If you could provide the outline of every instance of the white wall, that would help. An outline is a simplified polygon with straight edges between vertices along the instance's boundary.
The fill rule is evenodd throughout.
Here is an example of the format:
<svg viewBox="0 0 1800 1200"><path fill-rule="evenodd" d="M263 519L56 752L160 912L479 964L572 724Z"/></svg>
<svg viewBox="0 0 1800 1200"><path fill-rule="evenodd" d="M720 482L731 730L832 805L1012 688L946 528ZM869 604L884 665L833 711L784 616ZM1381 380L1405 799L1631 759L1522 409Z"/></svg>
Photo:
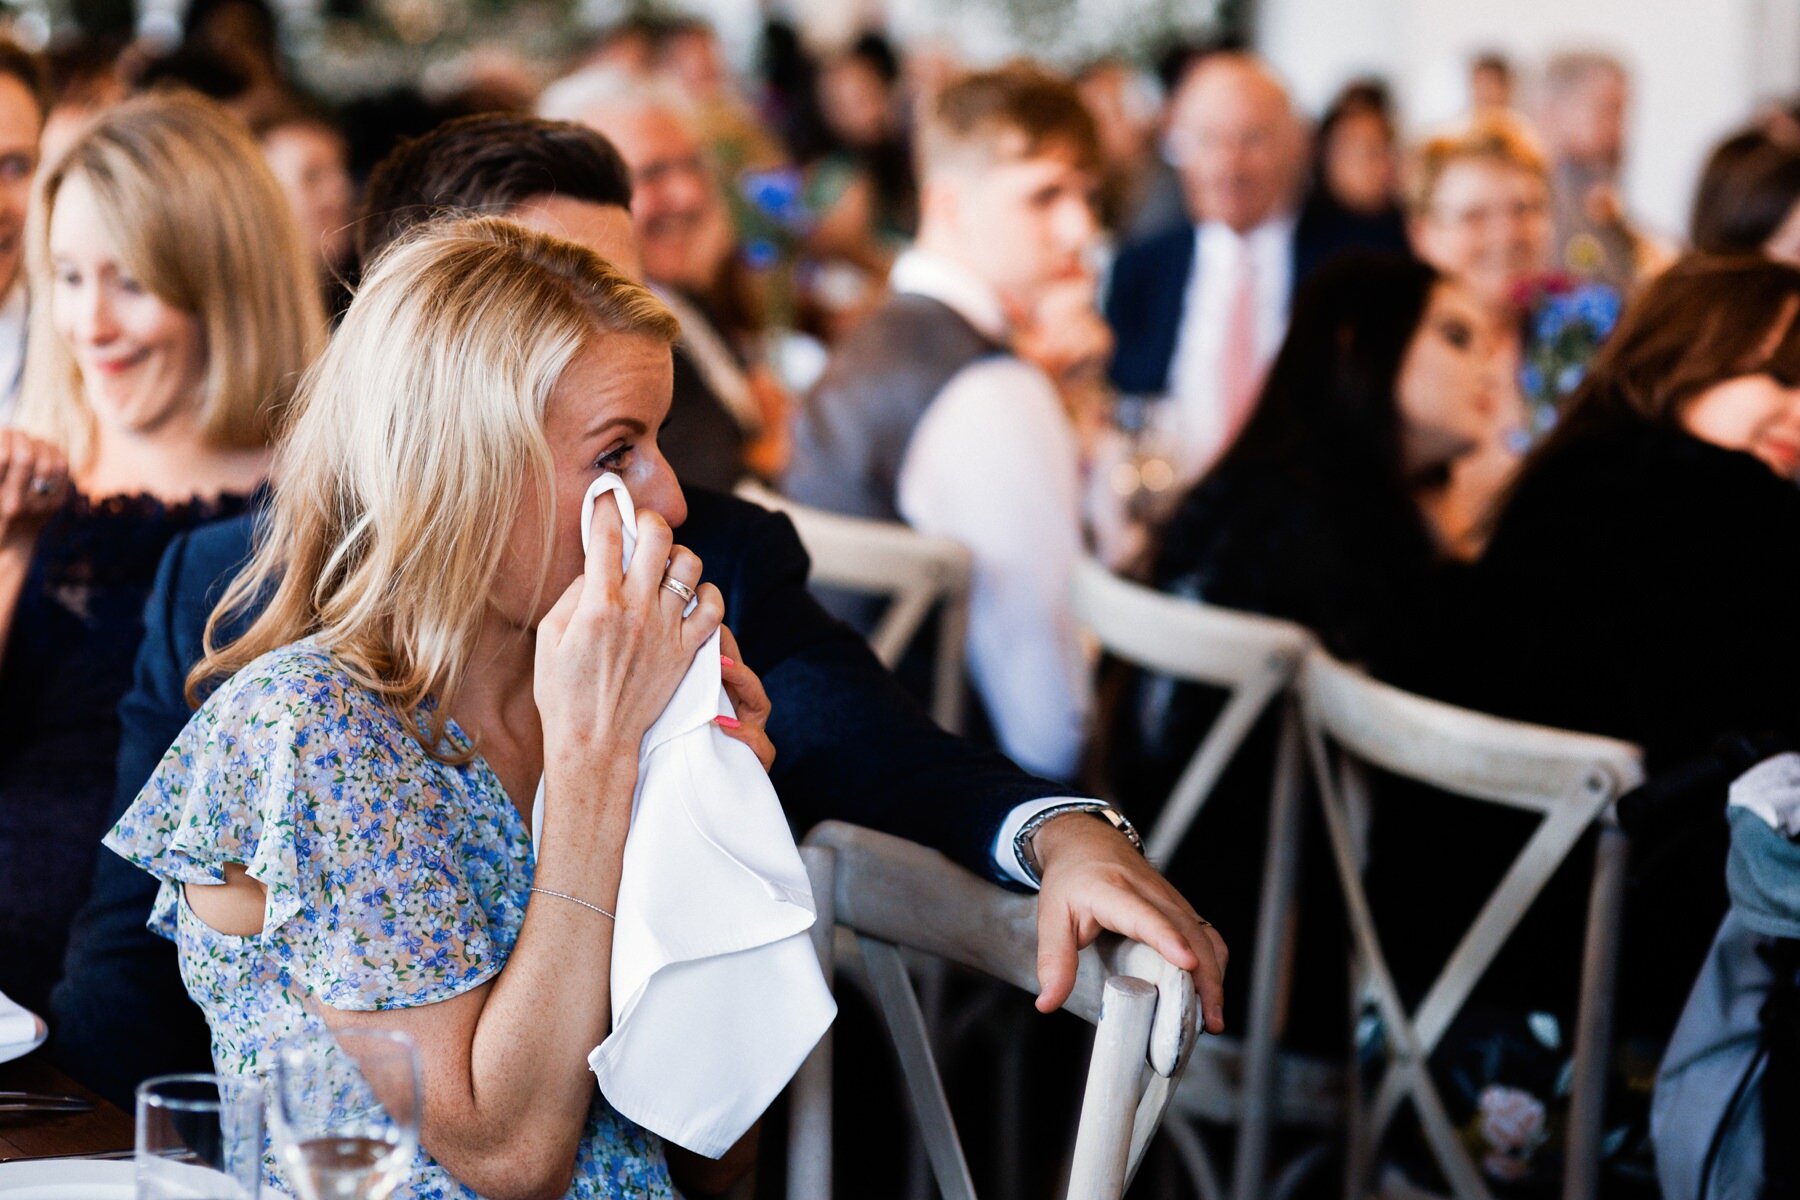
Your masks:
<svg viewBox="0 0 1800 1200"><path fill-rule="evenodd" d="M1408 127L1414 134L1457 116L1465 106L1466 61L1477 50L1499 48L1528 72L1556 49L1603 48L1629 63L1635 80L1625 187L1627 203L1652 229L1676 237L1684 230L1695 179L1712 142L1748 118L1759 101L1800 89L1800 0L1258 0L1257 45L1286 76L1306 110L1317 113L1346 78L1363 72L1383 74L1394 84Z"/></svg>

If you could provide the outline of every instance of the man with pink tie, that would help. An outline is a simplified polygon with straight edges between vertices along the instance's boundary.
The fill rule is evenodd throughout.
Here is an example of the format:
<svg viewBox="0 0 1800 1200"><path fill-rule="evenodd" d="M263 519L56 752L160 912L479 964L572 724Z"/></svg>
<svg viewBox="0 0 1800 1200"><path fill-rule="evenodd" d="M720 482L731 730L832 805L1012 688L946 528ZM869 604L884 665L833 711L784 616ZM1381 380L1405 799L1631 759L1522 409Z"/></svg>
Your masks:
<svg viewBox="0 0 1800 1200"><path fill-rule="evenodd" d="M1263 62L1247 53L1219 52L1201 59L1183 79L1171 103L1168 148L1181 176L1192 223L1123 248L1112 274L1105 310L1118 342L1111 377L1121 391L1164 398L1157 423L1168 433L1179 484L1192 483L1229 446L1252 410L1264 371L1283 337L1294 287L1331 249L1299 217L1305 154L1305 134L1283 85Z"/></svg>

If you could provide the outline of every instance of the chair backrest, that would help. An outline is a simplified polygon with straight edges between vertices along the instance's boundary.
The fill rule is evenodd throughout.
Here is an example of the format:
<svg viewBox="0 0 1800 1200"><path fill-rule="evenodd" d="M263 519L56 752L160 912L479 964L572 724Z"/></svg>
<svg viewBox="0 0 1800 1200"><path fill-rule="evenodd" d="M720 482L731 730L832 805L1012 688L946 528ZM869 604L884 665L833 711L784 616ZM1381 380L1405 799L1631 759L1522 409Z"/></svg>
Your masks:
<svg viewBox="0 0 1800 1200"><path fill-rule="evenodd" d="M799 504L750 480L735 489L740 497L789 517L812 561L812 581L822 585L882 598L889 602L867 640L875 654L890 670L896 669L933 609L940 613L933 674L932 716L945 728L960 732L964 705L963 662L967 626L971 569L968 549L952 539L920 533L903 524L843 515Z"/></svg>
<svg viewBox="0 0 1800 1200"><path fill-rule="evenodd" d="M1108 652L1123 660L1165 676L1229 690L1230 698L1189 760L1146 839L1146 854L1159 865L1167 865L1220 777L1265 710L1288 688L1315 642L1311 634L1298 624L1172 596L1120 578L1091 558L1078 564L1074 582L1074 606L1078 617Z"/></svg>
<svg viewBox="0 0 1800 1200"><path fill-rule="evenodd" d="M1394 1061L1365 1120L1352 1116L1350 1165L1354 1189L1403 1099L1412 1099L1439 1164L1460 1196L1490 1195L1446 1115L1426 1068L1427 1059L1533 901L1590 828L1611 823L1613 802L1642 780L1641 754L1634 746L1612 739L1497 718L1400 691L1314 649L1305 663L1300 688L1305 735L1355 943L1358 970L1382 1015ZM1470 924L1413 1013L1406 1012L1386 963L1362 881L1369 805L1368 766L1456 796L1537 812L1543 819ZM1575 1088L1603 1087L1602 1061L1610 1011L1610 951L1594 958L1596 944L1614 945L1617 905L1590 899ZM1596 886L1617 887L1618 871L1597 871ZM1577 1106L1594 1102L1592 1097L1577 1097Z"/></svg>
<svg viewBox="0 0 1800 1200"><path fill-rule="evenodd" d="M815 828L802 846L821 917L813 932L829 977L833 926L853 932L884 1025L894 1044L911 1103L940 1193L947 1200L974 1200L974 1189L939 1078L931 1041L901 955L903 948L943 959L1036 993L1036 898L999 889L920 845L854 826L829 821ZM1196 1003L1191 979L1147 946L1107 936L1081 952L1075 989L1064 1008L1097 1026L1068 1196L1103 1200L1121 1195L1165 1109L1196 1038ZM794 1117L789 1168L789 1196L827 1197L830 1177L830 1051L826 1044L799 1074L792 1089Z"/></svg>

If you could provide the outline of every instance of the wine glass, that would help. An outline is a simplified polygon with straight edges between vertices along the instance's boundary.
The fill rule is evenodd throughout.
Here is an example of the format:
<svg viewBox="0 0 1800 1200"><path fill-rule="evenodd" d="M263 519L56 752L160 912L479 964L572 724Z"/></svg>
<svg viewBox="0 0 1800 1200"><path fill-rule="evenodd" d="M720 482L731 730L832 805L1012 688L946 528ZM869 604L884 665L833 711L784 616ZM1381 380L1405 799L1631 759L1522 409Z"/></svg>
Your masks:
<svg viewBox="0 0 1800 1200"><path fill-rule="evenodd" d="M422 1065L415 1042L404 1033L363 1030L319 1031L284 1040L276 1049L269 1116L272 1138L288 1179L303 1200L386 1200L409 1173L417 1148L422 1092Z"/></svg>
<svg viewBox="0 0 1800 1200"><path fill-rule="evenodd" d="M259 1190L263 1144L263 1087L255 1078L202 1074L160 1076L146 1080L136 1090L136 1189L139 1200L254 1200Z"/></svg>

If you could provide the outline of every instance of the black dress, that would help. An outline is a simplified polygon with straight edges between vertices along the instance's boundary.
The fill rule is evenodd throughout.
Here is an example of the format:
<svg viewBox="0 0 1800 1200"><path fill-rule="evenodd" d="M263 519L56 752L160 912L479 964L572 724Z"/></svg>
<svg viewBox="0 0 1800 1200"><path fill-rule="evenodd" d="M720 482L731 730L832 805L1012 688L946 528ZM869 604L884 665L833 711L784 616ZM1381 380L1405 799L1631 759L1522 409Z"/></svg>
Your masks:
<svg viewBox="0 0 1800 1200"><path fill-rule="evenodd" d="M1613 424L1557 447L1530 469L1506 504L1473 578L1467 624L1457 639L1465 655L1442 689L1455 702L1505 716L1625 739L1642 746L1651 774L1687 762L1724 734L1793 734L1800 727L1800 490L1747 453L1723 449L1676 430L1636 421ZM1720 793L1718 819L1675 848L1635 847L1622 950L1619 1020L1623 1030L1658 1042L1669 1034L1727 904L1723 874L1728 838ZM1521 957L1496 963L1495 976L1526 979L1558 973L1524 969L1555 957L1573 971L1588 871L1582 865L1555 881L1521 938Z"/></svg>
<svg viewBox="0 0 1800 1200"><path fill-rule="evenodd" d="M1393 677L1411 677L1455 574L1440 558L1425 518L1406 494L1348 465L1230 458L1186 496L1163 536L1149 579L1158 589L1228 608L1282 618L1308 627L1333 654ZM1275 713L1271 710L1221 778L1182 849L1165 868L1172 882L1220 928L1240 965L1251 961L1276 733ZM1148 827L1224 703L1224 692L1132 669L1118 671L1103 685L1109 716L1103 766L1107 788L1123 807ZM1301 886L1311 916L1301 924L1300 971L1288 1027L1289 1045L1322 1053L1336 1050L1343 1030L1344 949L1328 855L1315 829L1309 828ZM1240 966L1226 975L1227 1026L1242 1029L1252 972Z"/></svg>
<svg viewBox="0 0 1800 1200"><path fill-rule="evenodd" d="M244 511L255 498L229 494L216 499L168 505L148 495L116 496L95 502L78 495L40 534L0 664L0 948L0 989L24 1005L44 1012L49 990L59 975L71 921L87 895L99 839L105 831L115 785L115 761L120 735L116 707L131 683L132 666L143 631L143 608L164 550L172 536L204 522Z"/></svg>

